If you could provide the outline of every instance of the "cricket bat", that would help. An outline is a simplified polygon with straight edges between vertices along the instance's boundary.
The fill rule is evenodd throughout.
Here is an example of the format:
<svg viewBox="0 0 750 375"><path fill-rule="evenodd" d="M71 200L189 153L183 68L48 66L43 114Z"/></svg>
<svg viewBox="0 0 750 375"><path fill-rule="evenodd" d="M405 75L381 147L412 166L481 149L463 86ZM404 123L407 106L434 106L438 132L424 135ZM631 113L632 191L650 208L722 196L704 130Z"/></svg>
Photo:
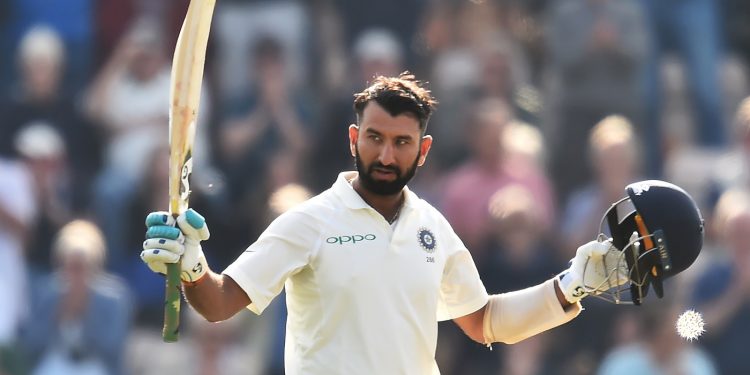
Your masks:
<svg viewBox="0 0 750 375"><path fill-rule="evenodd" d="M202 83L207 44L213 12L216 0L191 0L176 44L171 73L171 84L169 118L169 212L175 217L184 212L188 207L190 191L189 180L192 170L192 151ZM178 338L181 289L180 272L180 263L167 265L167 272L164 323L162 335L165 342L176 342Z"/></svg>

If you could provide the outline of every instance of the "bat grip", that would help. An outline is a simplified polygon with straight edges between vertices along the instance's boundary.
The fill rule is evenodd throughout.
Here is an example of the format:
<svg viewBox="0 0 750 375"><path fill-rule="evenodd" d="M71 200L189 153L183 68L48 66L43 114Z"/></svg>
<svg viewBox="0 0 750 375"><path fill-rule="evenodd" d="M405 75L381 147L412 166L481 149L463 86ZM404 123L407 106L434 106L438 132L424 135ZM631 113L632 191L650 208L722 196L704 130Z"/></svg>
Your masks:
<svg viewBox="0 0 750 375"><path fill-rule="evenodd" d="M167 264L166 290L164 308L164 323L162 335L164 342L178 342L180 317L180 305L181 285L180 274L181 266L180 262L172 264Z"/></svg>

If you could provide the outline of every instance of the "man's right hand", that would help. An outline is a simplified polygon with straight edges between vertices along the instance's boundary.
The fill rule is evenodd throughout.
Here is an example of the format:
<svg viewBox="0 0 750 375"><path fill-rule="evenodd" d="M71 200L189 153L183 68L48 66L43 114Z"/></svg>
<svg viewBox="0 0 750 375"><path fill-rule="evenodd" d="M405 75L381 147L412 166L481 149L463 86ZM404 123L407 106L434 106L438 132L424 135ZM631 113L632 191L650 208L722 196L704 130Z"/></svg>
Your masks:
<svg viewBox="0 0 750 375"><path fill-rule="evenodd" d="M166 274L166 263L176 263L182 258L181 279L186 282L196 282L208 272L208 266L199 241L209 239L210 234L204 218L194 210L189 209L178 217L175 224L175 219L167 212L151 212L146 219L147 231L141 254L141 258L152 271L162 274Z"/></svg>

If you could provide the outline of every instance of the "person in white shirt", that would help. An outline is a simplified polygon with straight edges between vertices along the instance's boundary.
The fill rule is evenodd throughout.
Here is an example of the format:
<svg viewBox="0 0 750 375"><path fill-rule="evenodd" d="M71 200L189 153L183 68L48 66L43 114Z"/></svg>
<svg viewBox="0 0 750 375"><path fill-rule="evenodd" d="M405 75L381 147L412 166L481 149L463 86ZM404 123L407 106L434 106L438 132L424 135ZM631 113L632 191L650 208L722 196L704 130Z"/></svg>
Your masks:
<svg viewBox="0 0 750 375"><path fill-rule="evenodd" d="M435 102L428 91L408 73L396 77L377 77L371 86L355 96L356 123L349 127L350 146L358 171L341 173L330 189L278 217L244 253L220 275L209 270L199 242L208 239L209 231L204 219L191 209L174 220L167 212L154 212L145 219L148 229L141 257L154 272L165 273L166 265L182 259L182 278L185 295L190 304L209 321L227 320L245 307L259 315L282 289L286 288L288 315L285 356L287 374L439 374L435 358L438 321L453 319L472 340L487 344L495 342L514 343L571 320L581 312L580 299L587 295L584 285L606 285L604 273L588 272L583 281L583 268L601 265L604 254L612 250L610 242L593 241L581 247L566 272L540 285L512 293L488 296L469 252L441 214L405 186L426 159L433 139L424 133Z"/></svg>

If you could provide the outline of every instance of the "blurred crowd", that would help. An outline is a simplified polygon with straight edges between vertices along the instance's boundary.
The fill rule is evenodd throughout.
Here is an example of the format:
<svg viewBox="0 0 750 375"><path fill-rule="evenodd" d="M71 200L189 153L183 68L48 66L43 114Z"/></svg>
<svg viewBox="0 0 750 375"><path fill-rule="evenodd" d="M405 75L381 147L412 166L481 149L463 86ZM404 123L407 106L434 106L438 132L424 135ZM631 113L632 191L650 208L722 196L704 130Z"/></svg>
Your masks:
<svg viewBox="0 0 750 375"><path fill-rule="evenodd" d="M352 97L376 75L393 75L408 70L427 83L440 103L427 131L436 138L431 154L409 187L442 211L471 252L489 292L498 293L538 284L564 269L577 246L596 237L604 209L624 195L625 184L647 178L664 179L682 186L695 197L708 224L703 254L689 270L667 283L665 300L648 299L641 307L611 305L593 298L584 299L585 311L574 322L515 345L496 344L492 351L464 337L453 323L441 323L437 357L443 374L750 374L745 342L750 335L750 42L750 2L743 0L277 0L218 0L209 45L196 140L191 205L206 216L213 236L203 246L213 270L223 271L260 233L271 220L295 204L329 187L339 171L353 169L346 129L354 120ZM167 208L168 124L171 55L189 1L145 0L0 0L0 221L0 374L282 374L285 311L283 295L260 318L245 312L226 322L209 325L184 306L179 344L161 343L164 281L139 261L146 213ZM685 342L674 334L676 315L689 308L703 313L708 332L696 342Z"/></svg>

